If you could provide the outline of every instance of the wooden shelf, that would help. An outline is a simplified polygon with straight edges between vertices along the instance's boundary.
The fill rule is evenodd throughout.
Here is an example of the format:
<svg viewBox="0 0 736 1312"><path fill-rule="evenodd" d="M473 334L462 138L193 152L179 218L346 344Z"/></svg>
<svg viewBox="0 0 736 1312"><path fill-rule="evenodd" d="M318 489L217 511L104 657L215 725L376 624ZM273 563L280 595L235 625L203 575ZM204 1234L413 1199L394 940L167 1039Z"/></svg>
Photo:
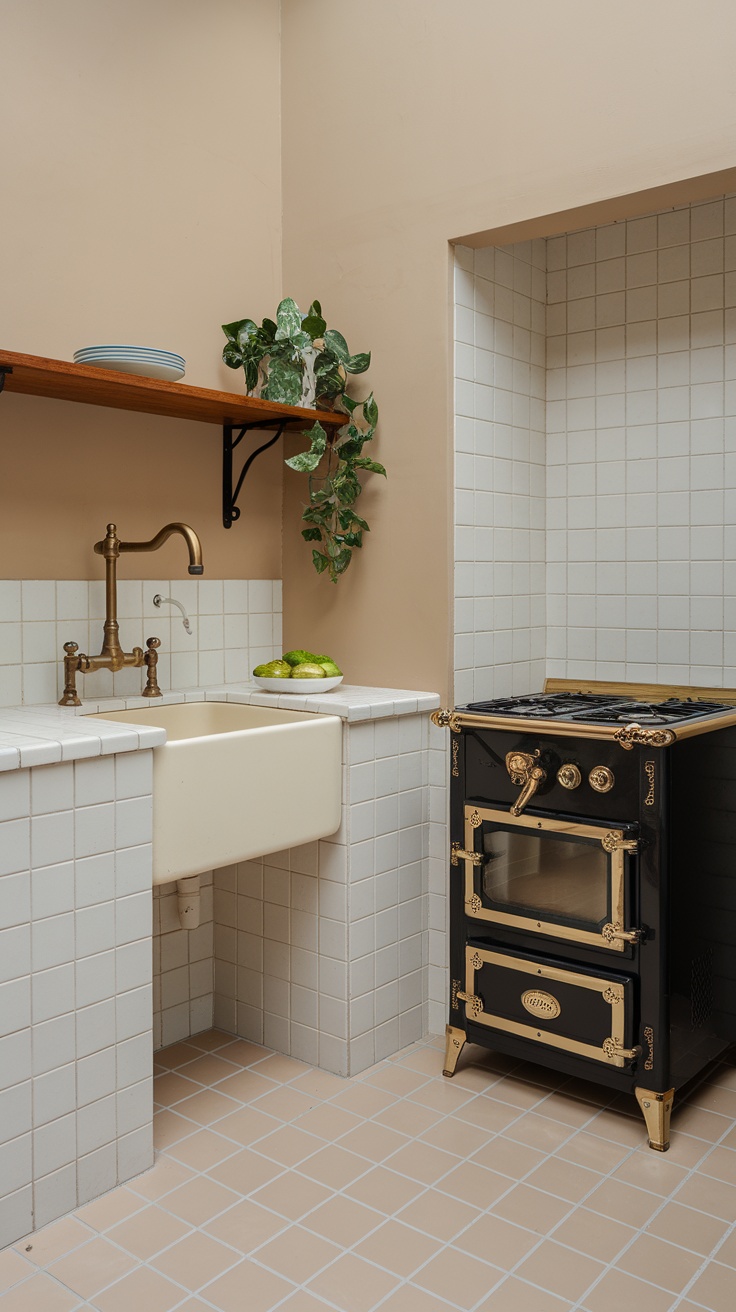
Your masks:
<svg viewBox="0 0 736 1312"><path fill-rule="evenodd" d="M276 426L286 420L288 427L306 428L318 421L326 428L339 427L347 421L344 414L284 405L256 398L177 383L165 382L95 367L0 350L0 369L13 369L5 377L5 391L19 393L187 420L234 426L257 424L265 428L270 418Z"/></svg>

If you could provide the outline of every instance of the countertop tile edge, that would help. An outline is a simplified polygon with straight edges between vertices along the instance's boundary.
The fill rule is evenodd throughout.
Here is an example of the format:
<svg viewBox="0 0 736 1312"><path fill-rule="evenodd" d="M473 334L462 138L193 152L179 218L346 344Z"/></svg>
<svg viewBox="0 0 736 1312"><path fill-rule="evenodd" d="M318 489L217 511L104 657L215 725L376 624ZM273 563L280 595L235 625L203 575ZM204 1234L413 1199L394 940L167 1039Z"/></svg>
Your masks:
<svg viewBox="0 0 736 1312"><path fill-rule="evenodd" d="M104 715L106 711L148 709L151 702L137 697L91 700L76 708L62 708L55 704L0 708L0 771L152 748L163 744L167 740L164 729L143 724L121 726L103 719L93 724L88 719L92 714ZM424 691L344 685L329 694L304 695L270 694L249 683L187 688L165 693L159 705L222 699L241 703L335 715L351 724L382 718L428 712L440 705L440 695Z"/></svg>

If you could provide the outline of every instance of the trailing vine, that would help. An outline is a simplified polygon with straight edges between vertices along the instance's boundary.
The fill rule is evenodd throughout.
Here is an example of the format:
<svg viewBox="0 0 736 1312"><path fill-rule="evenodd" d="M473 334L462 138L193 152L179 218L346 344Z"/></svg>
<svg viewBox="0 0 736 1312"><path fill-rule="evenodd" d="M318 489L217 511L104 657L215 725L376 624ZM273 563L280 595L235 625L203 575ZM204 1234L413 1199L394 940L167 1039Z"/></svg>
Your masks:
<svg viewBox="0 0 736 1312"><path fill-rule="evenodd" d="M337 411L346 415L345 424L330 438L318 421L303 435L310 440L309 448L284 462L292 469L308 475L309 502L302 513L304 539L311 544L314 568L336 582L350 564L353 550L361 547L369 525L354 510L363 489L358 474L362 470L387 476L383 465L362 454L375 434L379 411L372 392L362 402L347 395L350 377L364 373L370 365L370 352L351 355L344 337L334 329L328 329L317 300L303 316L292 298L285 298L278 307L276 321L265 318L260 326L248 318L223 326L227 340L222 359L230 368L243 368L249 395L257 389L265 400Z"/></svg>

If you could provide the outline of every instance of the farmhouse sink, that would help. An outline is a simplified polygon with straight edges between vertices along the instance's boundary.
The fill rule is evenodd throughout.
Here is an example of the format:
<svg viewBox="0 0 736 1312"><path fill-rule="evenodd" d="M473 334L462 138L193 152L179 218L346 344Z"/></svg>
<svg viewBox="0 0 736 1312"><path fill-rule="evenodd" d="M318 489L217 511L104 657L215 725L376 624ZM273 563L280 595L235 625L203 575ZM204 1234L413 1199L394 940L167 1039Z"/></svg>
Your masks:
<svg viewBox="0 0 736 1312"><path fill-rule="evenodd" d="M341 804L341 721L339 717L226 702L206 701L102 713L90 717L108 721L164 727L168 742L153 750L153 884L160 884L309 842L334 832L339 827Z"/></svg>

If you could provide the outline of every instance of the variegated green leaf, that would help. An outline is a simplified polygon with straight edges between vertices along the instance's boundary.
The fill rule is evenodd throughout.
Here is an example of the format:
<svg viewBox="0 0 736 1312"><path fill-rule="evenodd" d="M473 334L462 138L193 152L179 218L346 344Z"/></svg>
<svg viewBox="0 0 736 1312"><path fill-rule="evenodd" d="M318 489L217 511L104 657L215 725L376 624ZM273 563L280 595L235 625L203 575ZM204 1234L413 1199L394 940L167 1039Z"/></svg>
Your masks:
<svg viewBox="0 0 736 1312"><path fill-rule="evenodd" d="M354 375L360 374L364 372L369 368L371 359L370 353L358 353L343 361L344 366L347 372Z"/></svg>
<svg viewBox="0 0 736 1312"><path fill-rule="evenodd" d="M333 329L329 329L324 334L325 350L334 356L343 364L349 357L349 350L345 338L337 331Z"/></svg>
<svg viewBox="0 0 736 1312"><path fill-rule="evenodd" d="M228 342L224 348L222 354L223 362L229 367L233 369L240 368L243 364L243 356L239 347L233 342Z"/></svg>
<svg viewBox="0 0 736 1312"><path fill-rule="evenodd" d="M277 325L276 336L277 340L289 338L301 330L301 314L295 301L287 296L280 303L277 310Z"/></svg>
<svg viewBox="0 0 736 1312"><path fill-rule="evenodd" d="M308 313L302 321L302 327L304 331L308 333L313 341L318 338L322 338L326 328L326 322L322 316L320 302L314 301L310 307Z"/></svg>
<svg viewBox="0 0 736 1312"><path fill-rule="evenodd" d="M273 360L269 366L267 383L262 390L262 395L264 399L291 405L298 405L301 399L302 387L302 370L288 361L280 359Z"/></svg>
<svg viewBox="0 0 736 1312"><path fill-rule="evenodd" d="M356 468L360 468L386 476L386 471L383 465L368 458L355 459L354 463Z"/></svg>
<svg viewBox="0 0 736 1312"><path fill-rule="evenodd" d="M363 403L363 415L366 423L375 428L378 418L378 409L372 391L369 396Z"/></svg>

